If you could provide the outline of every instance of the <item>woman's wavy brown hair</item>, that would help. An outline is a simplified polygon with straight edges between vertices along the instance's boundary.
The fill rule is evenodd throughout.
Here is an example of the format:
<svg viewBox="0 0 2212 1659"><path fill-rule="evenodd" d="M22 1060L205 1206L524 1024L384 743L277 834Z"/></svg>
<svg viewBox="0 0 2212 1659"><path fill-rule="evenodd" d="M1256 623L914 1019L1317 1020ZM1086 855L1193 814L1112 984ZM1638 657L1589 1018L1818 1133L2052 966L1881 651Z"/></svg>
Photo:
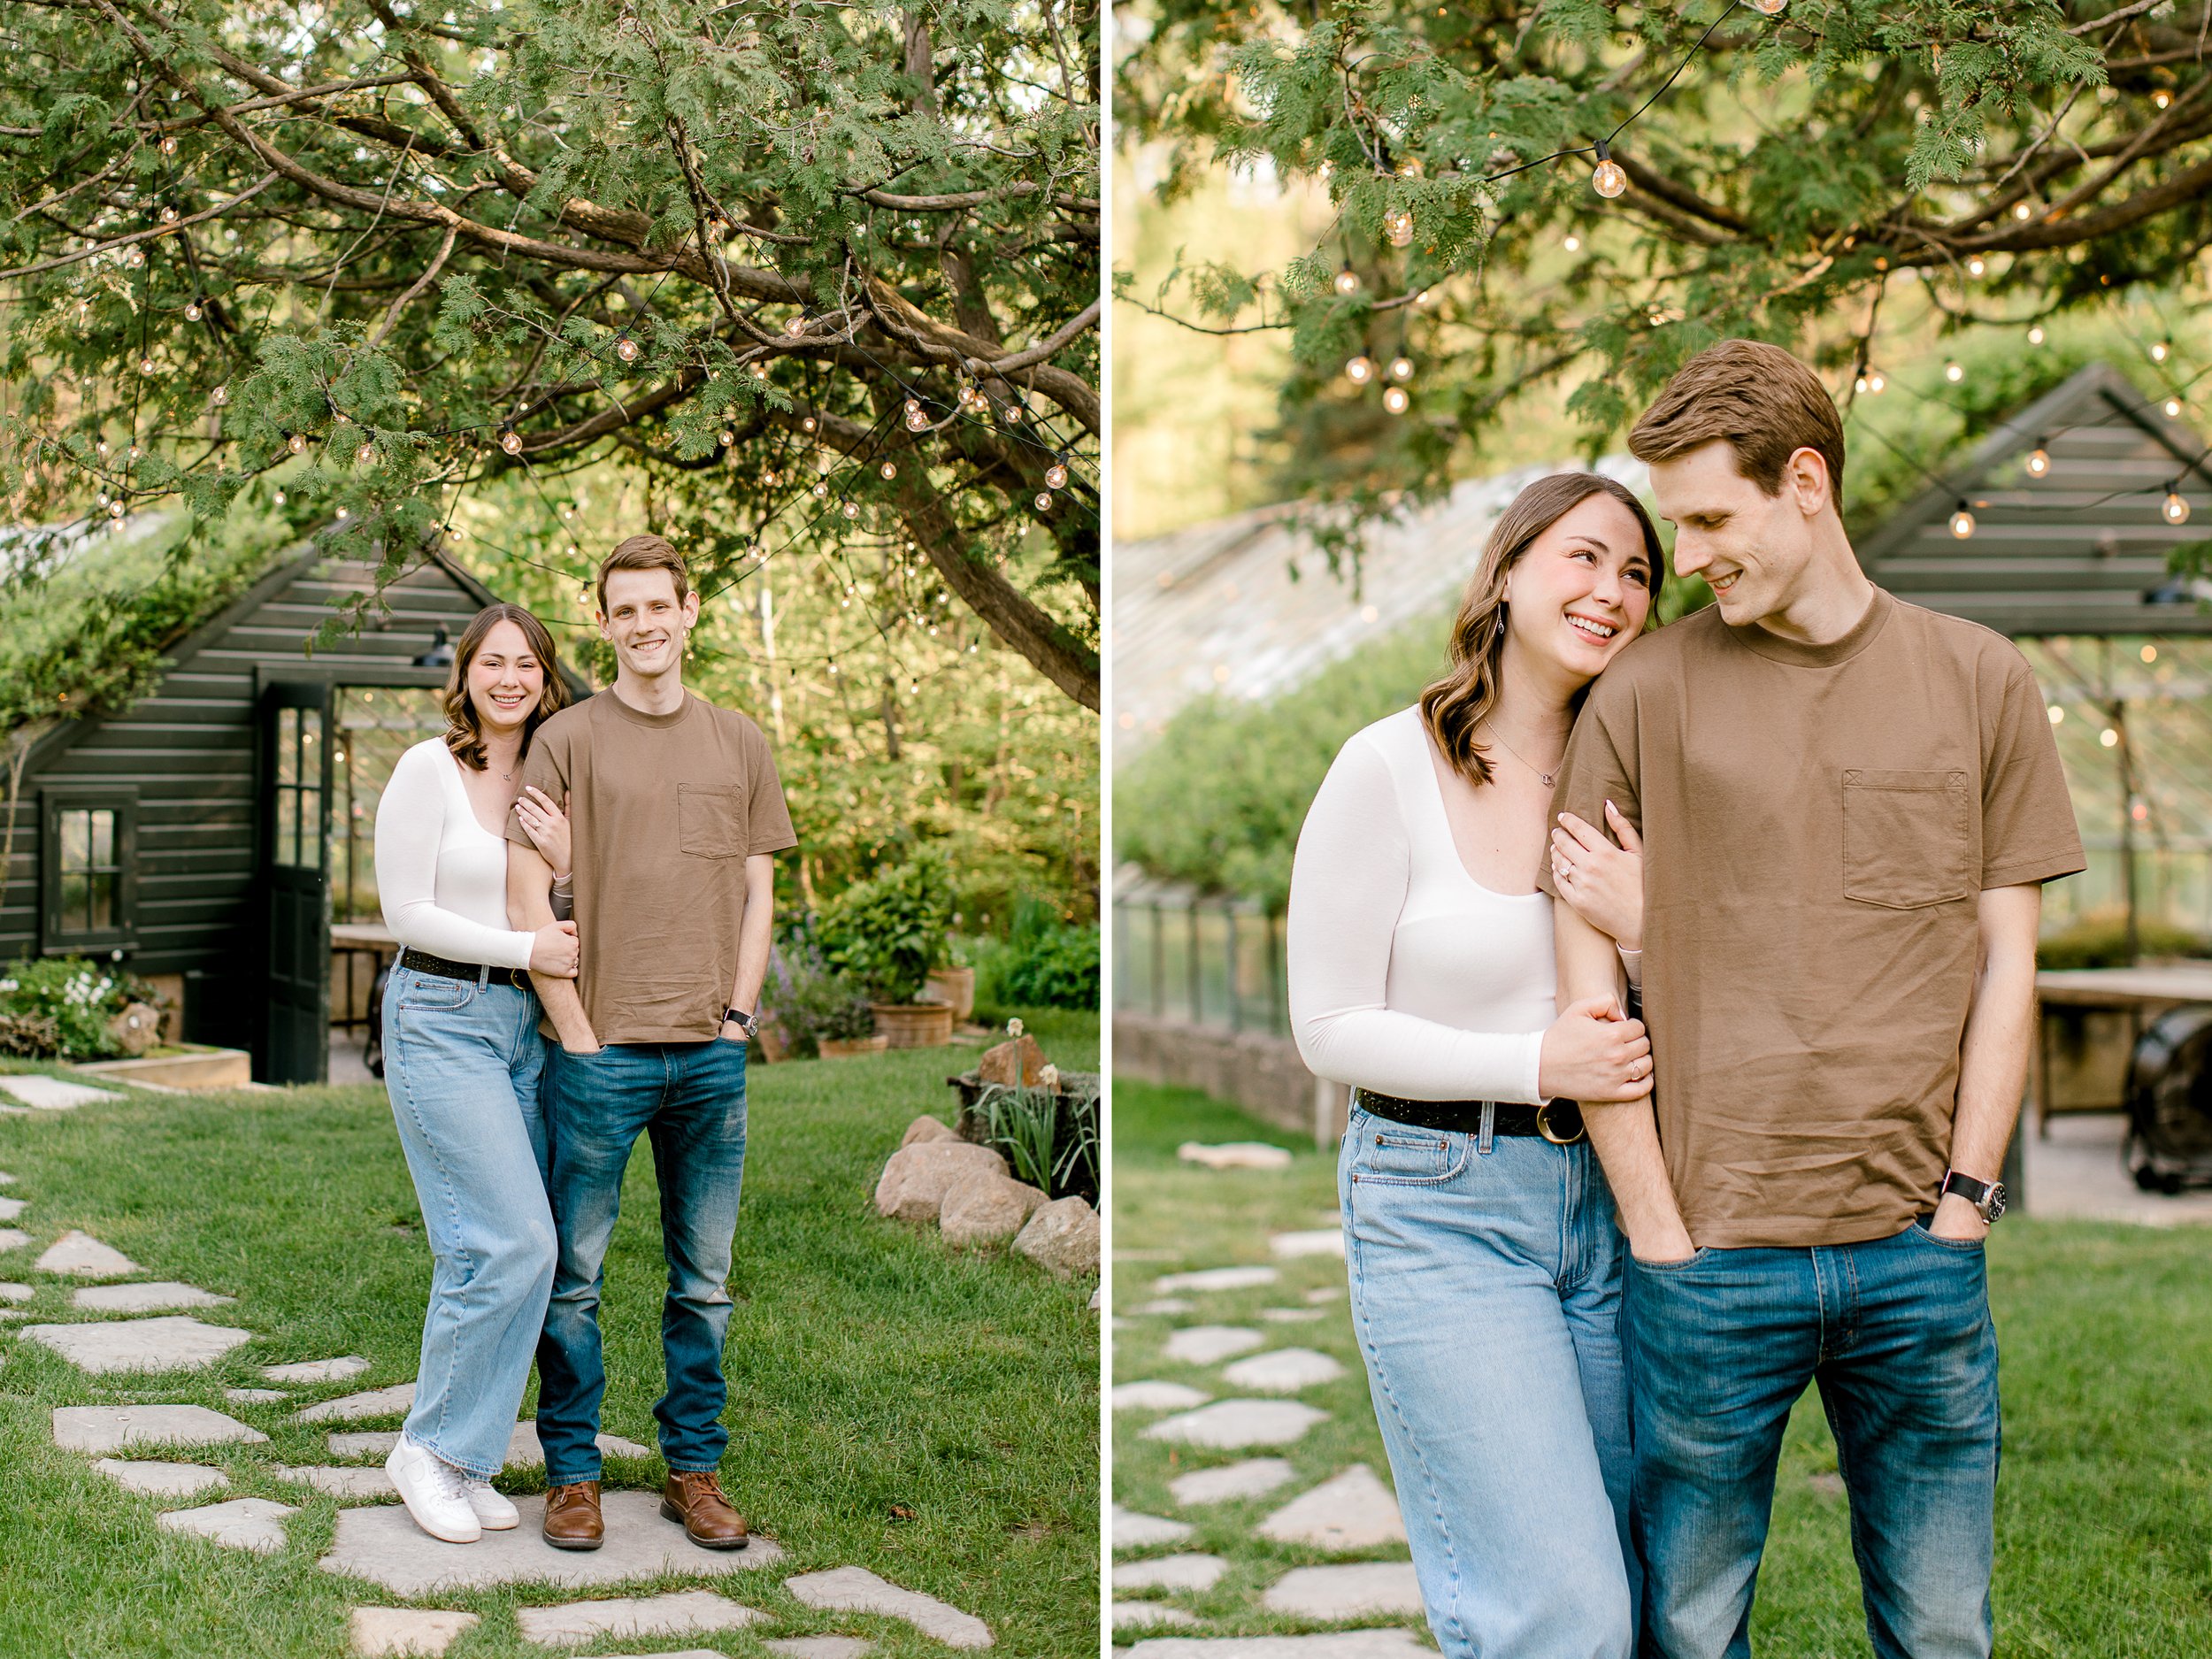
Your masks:
<svg viewBox="0 0 2212 1659"><path fill-rule="evenodd" d="M1452 670L1424 691L1419 703L1424 720L1438 748L1455 770L1479 786L1492 781L1493 766L1486 749L1475 741L1474 732L1498 703L1502 657L1510 620L1504 596L1507 575L1539 535L1580 503L1600 493L1612 496L1632 513L1642 534L1655 599L1665 557L1655 524L1634 494L1612 479L1589 472L1567 472L1543 477L1521 490L1497 519L1487 539L1479 565L1468 585L1449 639Z"/></svg>
<svg viewBox="0 0 2212 1659"><path fill-rule="evenodd" d="M538 658L545 678L539 703L526 721L522 745L526 753L539 725L569 703L567 687L559 671L555 644L546 626L525 607L497 602L482 609L470 622L458 642L442 698L442 710L449 723L444 741L456 757L473 770L483 771L487 764L481 724L468 691L468 670L491 630L502 621L513 623L522 631L528 650Z"/></svg>

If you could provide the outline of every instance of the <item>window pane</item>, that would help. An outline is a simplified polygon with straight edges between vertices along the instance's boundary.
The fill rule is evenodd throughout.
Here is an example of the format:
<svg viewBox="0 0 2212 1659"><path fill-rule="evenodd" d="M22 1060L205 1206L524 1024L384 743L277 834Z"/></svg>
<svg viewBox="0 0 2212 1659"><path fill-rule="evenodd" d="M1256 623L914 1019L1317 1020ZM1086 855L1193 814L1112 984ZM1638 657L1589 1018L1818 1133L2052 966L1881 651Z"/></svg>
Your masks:
<svg viewBox="0 0 2212 1659"><path fill-rule="evenodd" d="M302 731L302 747L299 762L299 780L304 784L319 784L321 777L321 758L319 749L322 728L322 717L319 710L302 710L299 715Z"/></svg>
<svg viewBox="0 0 2212 1659"><path fill-rule="evenodd" d="M323 792L313 788L303 788L300 792L301 812L300 827L300 864L304 867L320 869L323 864L322 845L324 828L322 810Z"/></svg>
<svg viewBox="0 0 2212 1659"><path fill-rule="evenodd" d="M298 863L297 793L296 788L280 787L276 791L276 840L275 862L281 865L293 865Z"/></svg>
<svg viewBox="0 0 2212 1659"><path fill-rule="evenodd" d="M114 829L116 813L111 810L93 810L88 815L90 820L90 864L96 869L111 869L116 865Z"/></svg>
<svg viewBox="0 0 2212 1659"><path fill-rule="evenodd" d="M298 759L300 710L287 708L280 710L277 741L277 780L278 785L295 784L300 780Z"/></svg>
<svg viewBox="0 0 2212 1659"><path fill-rule="evenodd" d="M89 923L88 878L80 874L65 874L60 882L61 926L66 932L86 932Z"/></svg>
<svg viewBox="0 0 2212 1659"><path fill-rule="evenodd" d="M116 889L119 878L113 874L97 874L87 878L89 888L88 926L93 932L111 931L117 926L116 904Z"/></svg>
<svg viewBox="0 0 2212 1659"><path fill-rule="evenodd" d="M59 813L61 833L61 867L64 872L84 870L89 863L89 812L82 810L67 810Z"/></svg>

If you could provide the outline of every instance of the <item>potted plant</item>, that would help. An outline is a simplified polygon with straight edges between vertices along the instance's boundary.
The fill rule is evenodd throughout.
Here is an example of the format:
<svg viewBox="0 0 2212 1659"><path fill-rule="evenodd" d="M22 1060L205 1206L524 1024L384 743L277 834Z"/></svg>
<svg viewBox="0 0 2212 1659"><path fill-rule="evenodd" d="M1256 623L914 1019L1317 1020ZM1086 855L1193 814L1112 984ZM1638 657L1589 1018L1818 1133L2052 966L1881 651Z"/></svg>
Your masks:
<svg viewBox="0 0 2212 1659"><path fill-rule="evenodd" d="M821 929L826 960L863 987L872 1000L875 1027L893 1048L945 1046L951 1041L954 1012L950 1003L919 1002L930 971L945 955L952 905L949 868L941 856L922 854L895 868L847 888L825 911Z"/></svg>
<svg viewBox="0 0 2212 1659"><path fill-rule="evenodd" d="M876 1033L869 998L856 984L827 965L815 940L810 918L801 918L772 955L765 995L773 1024L787 1052L831 1058L881 1051L887 1040Z"/></svg>
<svg viewBox="0 0 2212 1659"><path fill-rule="evenodd" d="M948 950L949 960L932 968L926 975L924 995L927 1000L950 1005L956 1021L966 1021L974 1010L976 972L974 966L965 960L965 948L956 941Z"/></svg>

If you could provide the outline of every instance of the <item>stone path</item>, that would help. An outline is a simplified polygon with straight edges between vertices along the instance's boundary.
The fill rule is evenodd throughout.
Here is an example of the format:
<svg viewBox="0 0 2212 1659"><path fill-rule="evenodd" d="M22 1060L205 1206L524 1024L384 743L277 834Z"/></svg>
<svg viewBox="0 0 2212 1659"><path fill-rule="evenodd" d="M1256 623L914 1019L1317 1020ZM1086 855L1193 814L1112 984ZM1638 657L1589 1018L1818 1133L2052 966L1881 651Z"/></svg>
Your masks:
<svg viewBox="0 0 2212 1659"><path fill-rule="evenodd" d="M1291 1348L1254 1356L1225 1367L1223 1379L1240 1388L1275 1394L1292 1394L1335 1380L1344 1375L1344 1368L1335 1358L1310 1348Z"/></svg>
<svg viewBox="0 0 2212 1659"><path fill-rule="evenodd" d="M306 1485L341 1500L396 1501L398 1495L383 1467L380 1465L358 1466L300 1466L276 1465L275 1472L280 1479Z"/></svg>
<svg viewBox="0 0 2212 1659"><path fill-rule="evenodd" d="M899 1618L939 1641L958 1648L983 1648L994 1645L994 1636L984 1622L933 1597L900 1587L860 1567L847 1567L795 1576L785 1581L785 1589L807 1606L877 1614Z"/></svg>
<svg viewBox="0 0 2212 1659"><path fill-rule="evenodd" d="M18 1218L27 1206L26 1201L21 1199L0 1197L0 1221L12 1221Z"/></svg>
<svg viewBox="0 0 2212 1659"><path fill-rule="evenodd" d="M838 1635L822 1635L765 1640L762 1645L770 1651L794 1659L862 1659L874 1652L876 1644L864 1639ZM654 1656L654 1659L724 1659L720 1654L699 1650L694 1653ZM642 1655L631 1659L649 1659Z"/></svg>
<svg viewBox="0 0 2212 1659"><path fill-rule="evenodd" d="M1374 1629L1299 1636L1276 1636L1219 1639L1196 1638L1156 1638L1141 1640L1122 1652L1121 1659L1433 1659L1433 1651L1409 1629Z"/></svg>
<svg viewBox="0 0 2212 1659"><path fill-rule="evenodd" d="M369 1361L357 1356L347 1356L326 1360L265 1366L262 1368L262 1376L273 1382L289 1384L304 1384L342 1380L369 1369Z"/></svg>
<svg viewBox="0 0 2212 1659"><path fill-rule="evenodd" d="M142 1271L127 1256L79 1230L70 1230L36 1260L39 1271L89 1279L115 1279L136 1274Z"/></svg>
<svg viewBox="0 0 2212 1659"><path fill-rule="evenodd" d="M21 1333L25 1339L48 1348L87 1372L99 1374L128 1371L165 1371L205 1369L233 1348L253 1340L253 1333L238 1328L209 1325L189 1317L165 1317L88 1324L27 1325Z"/></svg>
<svg viewBox="0 0 2212 1659"><path fill-rule="evenodd" d="M1256 1529L1260 1535L1282 1542L1307 1544L1332 1553L1347 1553L1408 1541L1395 1496L1366 1464L1356 1464L1307 1492L1266 1518Z"/></svg>
<svg viewBox="0 0 2212 1659"><path fill-rule="evenodd" d="M1198 1143L1184 1142L1178 1148L1178 1159L1217 1170L1231 1169L1280 1170L1290 1166L1293 1156L1286 1148L1263 1142Z"/></svg>
<svg viewBox="0 0 2212 1659"><path fill-rule="evenodd" d="M518 1610L517 1622L525 1640L549 1646L582 1645L607 1636L678 1635L742 1627L765 1620L767 1616L754 1609L709 1591L693 1591L640 1599L606 1599L547 1608L527 1608Z"/></svg>
<svg viewBox="0 0 2212 1659"><path fill-rule="evenodd" d="M99 1454L113 1453L133 1446L193 1446L266 1441L267 1436L219 1412L195 1405L152 1404L131 1406L56 1407L51 1413L53 1440L61 1449Z"/></svg>
<svg viewBox="0 0 2212 1659"><path fill-rule="evenodd" d="M1234 1449L1294 1443L1329 1414L1298 1402L1238 1398L1221 1401L1156 1422L1141 1432L1144 1438L1222 1449Z"/></svg>
<svg viewBox="0 0 2212 1659"><path fill-rule="evenodd" d="M1251 1288L1275 1284L1280 1277L1279 1269L1267 1266L1234 1266L1169 1274L1155 1280L1151 1288L1156 1294L1169 1294L1179 1291L1219 1292Z"/></svg>
<svg viewBox="0 0 2212 1659"><path fill-rule="evenodd" d="M9 1251L23 1248L30 1243L30 1234L20 1230L12 1228L0 1228L0 1252Z"/></svg>
<svg viewBox="0 0 2212 1659"><path fill-rule="evenodd" d="M1290 1232L1275 1234L1271 1238L1271 1249L1279 1256L1288 1258L1308 1256L1333 1256L1340 1259L1345 1256L1345 1240L1340 1228L1332 1227L1319 1230Z"/></svg>
<svg viewBox="0 0 2212 1659"><path fill-rule="evenodd" d="M1110 1517L1110 1543L1115 1553L1152 1548L1161 1544L1179 1542L1189 1537L1194 1529L1188 1524L1126 1509L1117 1504L1112 1507Z"/></svg>
<svg viewBox="0 0 2212 1659"><path fill-rule="evenodd" d="M131 1461L101 1457L91 1466L129 1491L146 1495L170 1497L190 1497L211 1489L228 1486L228 1478L222 1471L204 1465L160 1461Z"/></svg>
<svg viewBox="0 0 2212 1659"><path fill-rule="evenodd" d="M1409 1562L1383 1562L1293 1569L1263 1592L1261 1605L1271 1611L1331 1621L1365 1617L1422 1614L1424 1608L1414 1568Z"/></svg>
<svg viewBox="0 0 2212 1659"><path fill-rule="evenodd" d="M1211 1589L1227 1570L1227 1562L1217 1555L1191 1553L1172 1555L1144 1561L1117 1564L1111 1569L1111 1586L1116 1592L1147 1589L1197 1592Z"/></svg>
<svg viewBox="0 0 2212 1659"><path fill-rule="evenodd" d="M204 1537L222 1545L272 1555L283 1548L286 1540L282 1519L296 1511L294 1508L264 1499L249 1497L197 1509L165 1512L155 1518L161 1529Z"/></svg>
<svg viewBox="0 0 2212 1659"><path fill-rule="evenodd" d="M1163 1352L1167 1358L1194 1365L1210 1365L1260 1347L1265 1339L1261 1332L1247 1327L1203 1325L1180 1328L1173 1332L1164 1343Z"/></svg>
<svg viewBox="0 0 2212 1659"><path fill-rule="evenodd" d="M1163 1625L1179 1627L1197 1627L1202 1621L1187 1610L1160 1602L1115 1601L1110 1605L1111 1625L1115 1632Z"/></svg>
<svg viewBox="0 0 2212 1659"><path fill-rule="evenodd" d="M300 1423L371 1420L381 1417L403 1416L412 1407L416 1394L416 1382L410 1382L326 1401L296 1411L294 1420Z"/></svg>
<svg viewBox="0 0 2212 1659"><path fill-rule="evenodd" d="M41 1110L68 1110L88 1104L118 1100L123 1097L112 1092L41 1075L24 1075L0 1078L0 1088L23 1103Z"/></svg>
<svg viewBox="0 0 2212 1659"><path fill-rule="evenodd" d="M234 1304L235 1298L212 1294L186 1283L165 1281L91 1286L75 1290L71 1298L72 1306L92 1311L119 1313L142 1313Z"/></svg>
<svg viewBox="0 0 2212 1659"><path fill-rule="evenodd" d="M1183 1475L1170 1482L1170 1490L1179 1505L1188 1508L1264 1495L1295 1479L1293 1464L1281 1458L1256 1458Z"/></svg>
<svg viewBox="0 0 2212 1659"><path fill-rule="evenodd" d="M480 1621L475 1613L372 1607L355 1608L349 1621L352 1651L363 1659L384 1659L388 1655L442 1655L453 1641Z"/></svg>
<svg viewBox="0 0 2212 1659"><path fill-rule="evenodd" d="M1110 1394L1113 1410L1168 1410L1185 1409L1207 1403L1212 1398L1202 1391L1169 1381L1146 1379L1115 1386Z"/></svg>

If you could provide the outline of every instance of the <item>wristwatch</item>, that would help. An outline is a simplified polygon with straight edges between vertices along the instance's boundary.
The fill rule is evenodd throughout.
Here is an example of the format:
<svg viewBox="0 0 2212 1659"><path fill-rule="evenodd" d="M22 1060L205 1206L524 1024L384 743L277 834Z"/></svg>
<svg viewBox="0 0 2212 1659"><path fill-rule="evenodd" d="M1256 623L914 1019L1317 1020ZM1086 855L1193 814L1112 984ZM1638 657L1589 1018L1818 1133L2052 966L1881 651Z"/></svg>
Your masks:
<svg viewBox="0 0 2212 1659"><path fill-rule="evenodd" d="M741 1027L749 1041L757 1035L760 1021L758 1011L748 1013L733 1006L726 1009L723 1024L735 1023Z"/></svg>
<svg viewBox="0 0 2212 1659"><path fill-rule="evenodd" d="M1984 1182L1953 1169L1947 1171L1939 1192L1939 1198L1955 1193L1968 1199L1975 1207L1985 1224L1993 1225L2005 1210L2007 1199L2005 1188L2001 1181Z"/></svg>

